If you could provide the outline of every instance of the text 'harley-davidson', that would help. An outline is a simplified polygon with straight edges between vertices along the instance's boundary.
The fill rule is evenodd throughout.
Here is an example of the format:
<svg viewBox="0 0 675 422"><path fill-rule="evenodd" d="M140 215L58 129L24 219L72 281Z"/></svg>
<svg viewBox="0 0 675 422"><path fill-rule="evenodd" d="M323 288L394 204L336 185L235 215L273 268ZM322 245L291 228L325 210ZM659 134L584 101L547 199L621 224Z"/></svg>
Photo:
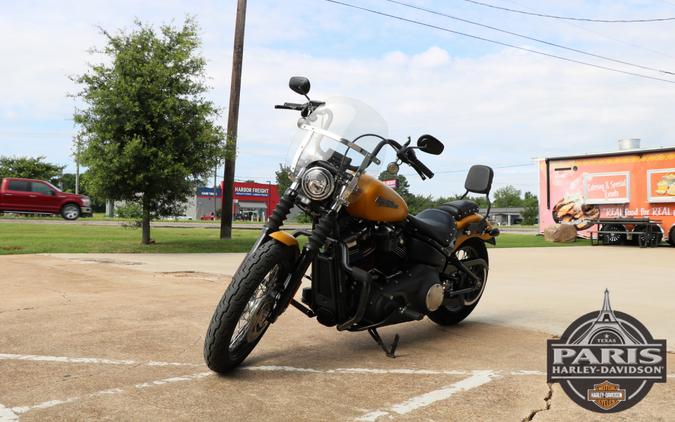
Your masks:
<svg viewBox="0 0 675 422"><path fill-rule="evenodd" d="M300 143L290 167L295 179L277 205L260 237L238 269L215 311L205 338L204 355L208 368L220 373L228 372L239 365L255 347L270 325L291 305L326 326L336 326L339 331L367 331L390 357L394 356L398 335L391 346L385 345L377 331L378 327L421 319L425 316L442 325L458 324L472 312L484 291L488 273L488 255L485 242L494 243L499 231L480 215L476 202L461 199L410 216L405 201L393 190L366 172L370 165L380 165L378 157L384 147L393 148L397 158L386 169L395 174L401 162L411 166L423 180L435 174L417 158L416 151L437 155L443 151L444 145L431 135L422 135L415 146L388 139L386 123L371 107L353 99L333 98L323 102L309 100L310 81L302 77L292 77L289 88L308 99L304 104L286 103L275 108L301 111L299 122ZM492 168L476 164L470 169L465 183L466 193L489 194L493 177ZM299 230L292 234L279 230L294 205L308 214L313 222L311 231ZM301 302L293 299L305 278L312 284L302 290ZM309 237L301 250L297 239L302 236ZM375 146L366 150L368 141ZM311 275L306 275L311 264Z"/></svg>

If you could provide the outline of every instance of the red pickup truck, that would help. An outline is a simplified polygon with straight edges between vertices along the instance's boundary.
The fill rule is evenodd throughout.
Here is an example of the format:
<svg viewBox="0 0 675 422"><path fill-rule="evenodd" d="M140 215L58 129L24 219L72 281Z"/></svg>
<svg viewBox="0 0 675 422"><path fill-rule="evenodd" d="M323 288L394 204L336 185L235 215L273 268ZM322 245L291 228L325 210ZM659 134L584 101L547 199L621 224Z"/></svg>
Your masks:
<svg viewBox="0 0 675 422"><path fill-rule="evenodd" d="M63 192L51 184L45 181L19 178L4 178L0 185L0 212L14 212L44 214L61 214L65 220L74 220L81 216L86 217L92 215L90 200L87 196L68 193Z"/></svg>

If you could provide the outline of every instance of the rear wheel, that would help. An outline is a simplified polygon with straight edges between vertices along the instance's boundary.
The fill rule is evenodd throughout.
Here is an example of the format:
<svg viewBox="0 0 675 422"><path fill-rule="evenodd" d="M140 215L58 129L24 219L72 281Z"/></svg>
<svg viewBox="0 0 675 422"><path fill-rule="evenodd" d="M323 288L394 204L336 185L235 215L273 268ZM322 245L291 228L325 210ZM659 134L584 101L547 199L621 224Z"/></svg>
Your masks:
<svg viewBox="0 0 675 422"><path fill-rule="evenodd" d="M638 225L632 231L641 233L633 235L633 239L634 243L638 245L649 246L657 245L661 243L663 235L658 225L651 225L651 233L646 233L649 229L648 225Z"/></svg>
<svg viewBox="0 0 675 422"><path fill-rule="evenodd" d="M487 282L488 270L487 266L488 260L487 250L483 242L479 240L468 241L457 249L455 254L458 259L463 262L478 259L482 259L485 265L469 268L479 277L480 281L477 285L475 280L465 275L462 276L463 280L459 286L453 286L453 290L458 290L470 287L475 287L474 291L469 293L453 296L445 299L442 306L437 310L428 314L429 318L440 325L454 325L465 319L473 310L477 305L484 291Z"/></svg>
<svg viewBox="0 0 675 422"><path fill-rule="evenodd" d="M669 232L668 242L671 246L675 246L675 226L672 226Z"/></svg>
<svg viewBox="0 0 675 422"><path fill-rule="evenodd" d="M292 249L271 239L262 245L253 253L248 256L234 277L224 294L214 313L205 338L204 355L207 366L215 372L225 373L235 368L250 354L269 327L269 317L277 305L277 300L281 285L291 270L293 254Z"/></svg>

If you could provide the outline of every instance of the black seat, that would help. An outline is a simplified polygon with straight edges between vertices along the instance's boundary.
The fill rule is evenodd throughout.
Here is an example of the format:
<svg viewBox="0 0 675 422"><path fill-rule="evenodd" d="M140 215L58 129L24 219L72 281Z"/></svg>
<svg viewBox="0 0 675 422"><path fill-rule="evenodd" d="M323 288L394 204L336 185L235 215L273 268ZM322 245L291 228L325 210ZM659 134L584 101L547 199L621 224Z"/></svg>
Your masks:
<svg viewBox="0 0 675 422"><path fill-rule="evenodd" d="M451 242L454 238L456 233L455 219L448 213L437 209L427 209L414 216L409 216L409 220L412 226L420 232L437 242L444 247L449 246Z"/></svg>
<svg viewBox="0 0 675 422"><path fill-rule="evenodd" d="M439 209L444 211L448 213L453 216L456 221L460 220L471 214L478 213L479 209L478 204L472 201L468 200L457 200L446 203L440 206Z"/></svg>

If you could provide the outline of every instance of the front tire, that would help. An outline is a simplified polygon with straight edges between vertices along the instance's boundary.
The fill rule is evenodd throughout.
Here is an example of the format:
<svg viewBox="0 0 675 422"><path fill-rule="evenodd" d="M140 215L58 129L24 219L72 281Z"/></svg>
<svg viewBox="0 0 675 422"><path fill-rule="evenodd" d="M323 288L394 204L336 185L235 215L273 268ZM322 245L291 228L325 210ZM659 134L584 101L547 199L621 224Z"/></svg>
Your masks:
<svg viewBox="0 0 675 422"><path fill-rule="evenodd" d="M274 240L269 240L248 256L235 275L220 301L214 313L205 338L204 349L205 362L210 369L219 373L227 373L236 367L250 354L269 327L268 317L277 305L276 298L279 288L291 270L293 259L293 249Z"/></svg>
<svg viewBox="0 0 675 422"><path fill-rule="evenodd" d="M71 203L64 205L61 211L61 213L62 217L66 220L72 221L75 220L80 217L81 212L80 207L76 204Z"/></svg>

